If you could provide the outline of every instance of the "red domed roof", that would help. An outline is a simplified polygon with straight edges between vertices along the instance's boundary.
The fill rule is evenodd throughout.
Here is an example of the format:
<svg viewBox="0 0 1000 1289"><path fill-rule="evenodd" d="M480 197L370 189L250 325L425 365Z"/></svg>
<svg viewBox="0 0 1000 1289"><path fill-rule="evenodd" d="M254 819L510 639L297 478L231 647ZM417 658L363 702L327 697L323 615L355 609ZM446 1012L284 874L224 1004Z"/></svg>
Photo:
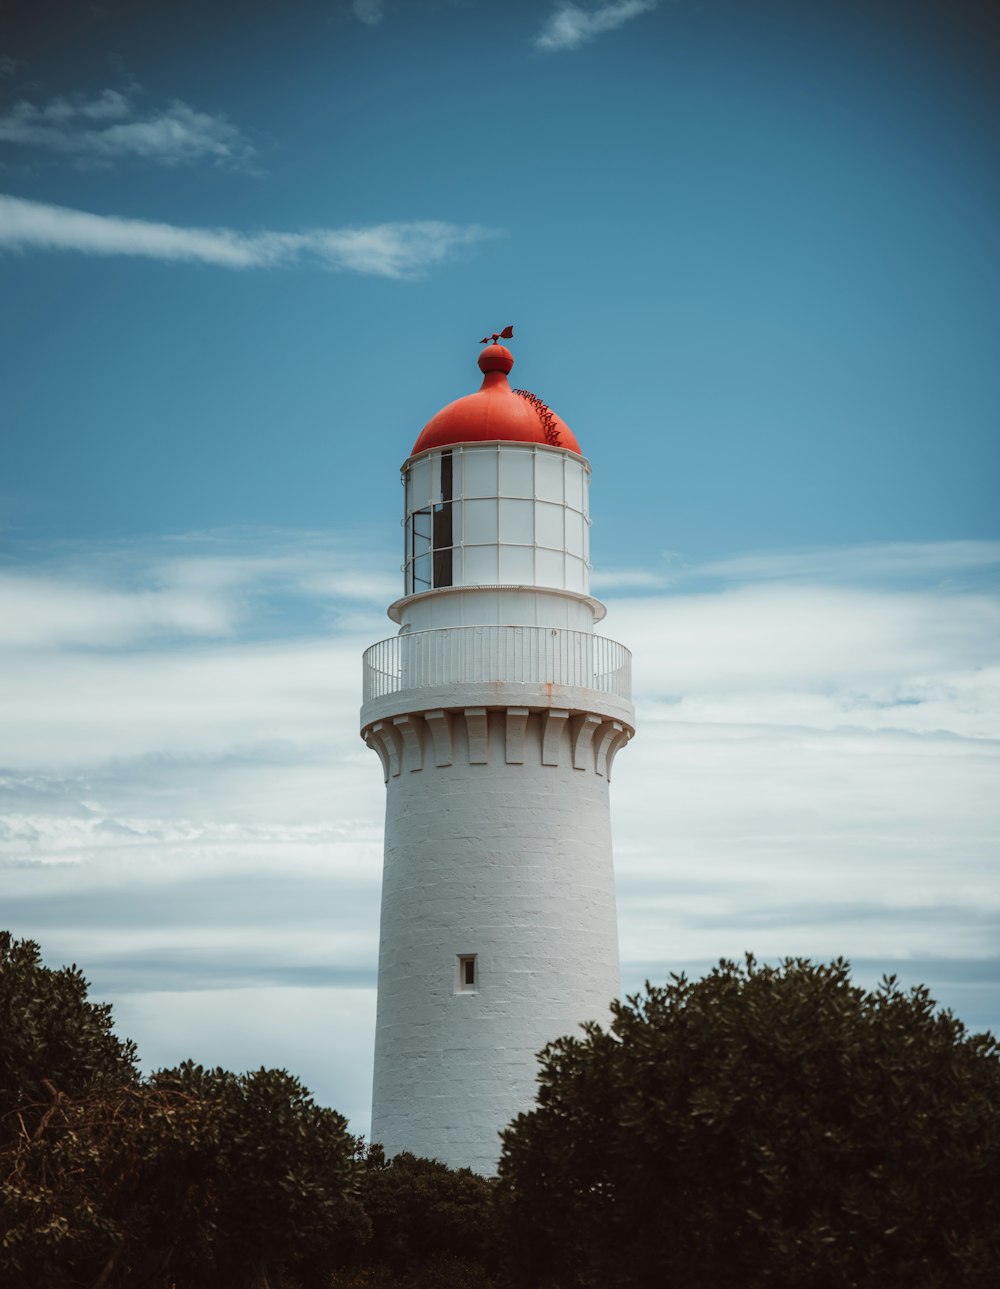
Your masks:
<svg viewBox="0 0 1000 1289"><path fill-rule="evenodd" d="M567 449L582 455L578 442L569 427L538 398L526 391L512 391L506 378L514 363L513 354L504 346L492 343L481 351L478 362L484 377L480 390L452 402L431 418L418 437L411 454L460 443L498 440L541 444Z"/></svg>

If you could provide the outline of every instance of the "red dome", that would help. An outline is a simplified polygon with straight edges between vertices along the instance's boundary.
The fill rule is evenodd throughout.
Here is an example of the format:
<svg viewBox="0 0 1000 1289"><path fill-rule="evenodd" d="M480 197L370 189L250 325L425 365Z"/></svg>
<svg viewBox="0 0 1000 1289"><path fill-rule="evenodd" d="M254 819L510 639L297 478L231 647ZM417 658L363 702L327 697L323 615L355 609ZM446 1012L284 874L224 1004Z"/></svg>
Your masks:
<svg viewBox="0 0 1000 1289"><path fill-rule="evenodd" d="M568 426L534 395L511 390L506 377L514 363L513 354L504 346L494 343L480 351L478 362L484 377L480 390L452 402L436 414L425 426L412 449L412 455L431 449L467 442L504 441L535 443L567 449L582 455L578 442Z"/></svg>

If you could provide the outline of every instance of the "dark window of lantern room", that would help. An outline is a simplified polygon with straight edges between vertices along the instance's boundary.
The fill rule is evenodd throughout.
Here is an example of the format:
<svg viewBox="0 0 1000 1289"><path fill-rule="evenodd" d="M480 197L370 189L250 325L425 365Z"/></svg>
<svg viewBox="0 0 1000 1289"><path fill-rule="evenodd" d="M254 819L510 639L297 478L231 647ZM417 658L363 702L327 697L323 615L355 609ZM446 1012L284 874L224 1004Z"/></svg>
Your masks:
<svg viewBox="0 0 1000 1289"><path fill-rule="evenodd" d="M417 592L430 589L432 584L431 556L433 517L433 512L428 509L415 512L412 516L412 544L413 562L412 591Z"/></svg>
<svg viewBox="0 0 1000 1289"><path fill-rule="evenodd" d="M453 488L453 461L451 451L444 451L441 456L441 503L434 506L433 513L433 586L438 587L447 587L453 584L453 527L452 510Z"/></svg>

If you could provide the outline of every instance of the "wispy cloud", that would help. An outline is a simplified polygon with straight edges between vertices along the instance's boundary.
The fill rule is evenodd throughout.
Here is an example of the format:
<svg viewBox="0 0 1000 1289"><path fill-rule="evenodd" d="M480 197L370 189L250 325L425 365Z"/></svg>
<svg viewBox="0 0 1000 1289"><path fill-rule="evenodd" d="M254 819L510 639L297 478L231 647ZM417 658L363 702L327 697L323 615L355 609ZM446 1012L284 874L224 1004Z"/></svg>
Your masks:
<svg viewBox="0 0 1000 1289"><path fill-rule="evenodd" d="M923 580L959 576L964 580L976 575L1000 570L1000 541L970 540L933 543L883 543L840 548L819 548L801 551L749 553L707 563L690 571L700 576L738 581L757 580L813 580L851 582Z"/></svg>
<svg viewBox="0 0 1000 1289"><path fill-rule="evenodd" d="M684 703L700 719L710 707L713 719L897 728L917 733L939 728L986 738L1000 734L1000 704L997 693L997 641L1000 637L1000 599L995 595L941 592L937 590L875 591L861 588L749 585L712 593L704 592L615 601L609 620L634 653L635 689L651 702L670 702L672 719ZM930 717L922 705L933 700Z"/></svg>
<svg viewBox="0 0 1000 1289"><path fill-rule="evenodd" d="M700 563L686 561L673 552L664 552L660 568L596 569L592 576L592 588L606 595L680 587L792 582L836 586L862 586L901 587L914 582L925 584L933 581L944 587L972 589L981 586L996 586L1000 571L1000 541L966 540L923 543L876 543L854 546L748 552Z"/></svg>
<svg viewBox="0 0 1000 1289"><path fill-rule="evenodd" d="M217 636L229 634L233 623L233 609L214 595L193 593L182 588L150 589L130 593L119 589L83 584L59 577L0 572L0 602L5 606L0 626L0 647L59 648L68 645L131 645L149 637L175 634L179 636Z"/></svg>
<svg viewBox="0 0 1000 1289"><path fill-rule="evenodd" d="M353 0L353 10L356 17L367 25L374 26L381 22L384 15L384 5L383 0Z"/></svg>
<svg viewBox="0 0 1000 1289"><path fill-rule="evenodd" d="M0 142L61 154L88 163L108 163L127 158L139 158L171 166L206 161L217 165L246 166L255 151L249 141L226 118L199 111L178 99L159 112L140 113L131 96L109 88L93 99L58 97L41 106L22 100L0 119Z"/></svg>
<svg viewBox="0 0 1000 1289"><path fill-rule="evenodd" d="M222 530L140 542L89 546L80 554L67 547L34 564L0 570L0 649L27 649L34 653L71 648L119 651L169 639L175 647L187 641L229 638L267 620L268 597L282 596L284 617L308 604L310 621L322 629L343 621L345 612L380 610L399 594L400 574L393 572L394 556L367 542L361 546L320 533L265 530Z"/></svg>
<svg viewBox="0 0 1000 1289"><path fill-rule="evenodd" d="M320 228L297 233L267 231L247 233L225 228L205 229L86 212L0 194L0 248L16 250L74 251L94 255L132 255L174 262L197 262L238 269L275 267L300 263L390 278L410 278L438 264L457 251L496 235L495 231L476 225L458 225L442 221L394 222L360 227Z"/></svg>
<svg viewBox="0 0 1000 1289"><path fill-rule="evenodd" d="M616 29L628 21L656 8L659 0L616 0L589 9L566 0L558 4L536 37L534 43L536 48L545 51L571 50L605 33Z"/></svg>
<svg viewBox="0 0 1000 1289"><path fill-rule="evenodd" d="M591 586L594 591L608 593L621 591L625 592L646 589L662 589L666 584L668 579L665 575L649 569L595 569L591 576Z"/></svg>
<svg viewBox="0 0 1000 1289"><path fill-rule="evenodd" d="M2 55L0 58L0 79L13 75L19 65L18 61L12 57L7 55Z"/></svg>

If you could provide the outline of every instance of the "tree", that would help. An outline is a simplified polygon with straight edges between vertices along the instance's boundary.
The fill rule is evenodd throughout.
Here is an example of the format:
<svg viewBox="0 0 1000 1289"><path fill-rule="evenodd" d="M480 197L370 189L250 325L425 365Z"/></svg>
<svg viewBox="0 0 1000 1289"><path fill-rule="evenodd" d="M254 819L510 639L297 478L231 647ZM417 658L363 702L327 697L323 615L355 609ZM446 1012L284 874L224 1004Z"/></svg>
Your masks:
<svg viewBox="0 0 1000 1289"><path fill-rule="evenodd" d="M0 1155L0 1225L4 1232L0 1264L6 1283L52 1289L79 1284L167 1286L175 1283L189 1289L277 1284L287 1272L301 1285L325 1286L331 1269L345 1261L368 1237L369 1228L358 1198L358 1171L344 1117L316 1105L299 1082L283 1071L262 1070L242 1075L187 1064L140 1084L73 1100L60 1095L34 1129Z"/></svg>
<svg viewBox="0 0 1000 1289"><path fill-rule="evenodd" d="M55 970L43 966L38 944L29 940L16 941L9 931L0 931L0 1115L14 1107L37 1103L49 1104L56 1092L72 1097L100 1088L137 1082L135 1044L118 1039L113 1031L110 1005L90 1002L87 997L88 983L76 965ZM0 1116L0 1134L12 1131L10 1118Z"/></svg>
<svg viewBox="0 0 1000 1289"><path fill-rule="evenodd" d="M198 1186L200 1211L190 1229L203 1229L202 1247L178 1279L187 1286L276 1282L286 1270L300 1283L325 1285L329 1271L368 1239L369 1229L360 1201L360 1171L354 1159L355 1141L342 1114L317 1105L300 1082L285 1071L264 1069L240 1075L220 1069L210 1071L189 1062L174 1070L158 1072L150 1081L151 1090L187 1099L208 1109L201 1135L193 1142L182 1142L179 1153L171 1133L162 1143L141 1193L146 1197L157 1185L165 1198L172 1198L174 1210L190 1202L190 1184ZM161 1239L172 1239L172 1222L161 1223Z"/></svg>
<svg viewBox="0 0 1000 1289"><path fill-rule="evenodd" d="M0 1282L21 1289L66 1289L80 1285L204 1288L277 1285L288 1272L302 1285L327 1286L331 1269L351 1257L370 1231L358 1198L361 1169L343 1116L315 1104L301 1084L284 1071L262 1070L240 1075L187 1063L140 1081L135 1070L135 1048L112 1033L110 1007L88 1002L86 982L75 967L54 971L41 966L38 946L1 933L0 946Z"/></svg>
<svg viewBox="0 0 1000 1289"><path fill-rule="evenodd" d="M948 1011L937 1011L925 988L903 992L889 976L873 994L851 984L848 964L788 960L780 967L758 966L750 956L744 966L724 961L700 982L673 975L668 985L614 1004L610 1028L588 1024L582 1037L561 1038L543 1051L536 1110L519 1116L504 1135L499 1188L512 1284L581 1287L669 1285L691 1289L738 1285L745 1289L873 1289L904 1284L915 1289L972 1289L1000 1284L1000 1047L991 1035L970 1036Z"/></svg>
<svg viewBox="0 0 1000 1289"><path fill-rule="evenodd" d="M408 1274L444 1258L466 1265L470 1278L490 1262L492 1253L492 1183L467 1168L452 1169L440 1161L403 1152L388 1161L381 1146L374 1143L363 1155L362 1201L372 1228L372 1240L363 1257L368 1264L385 1266L398 1275ZM450 1282L457 1284L457 1274L453 1265Z"/></svg>

